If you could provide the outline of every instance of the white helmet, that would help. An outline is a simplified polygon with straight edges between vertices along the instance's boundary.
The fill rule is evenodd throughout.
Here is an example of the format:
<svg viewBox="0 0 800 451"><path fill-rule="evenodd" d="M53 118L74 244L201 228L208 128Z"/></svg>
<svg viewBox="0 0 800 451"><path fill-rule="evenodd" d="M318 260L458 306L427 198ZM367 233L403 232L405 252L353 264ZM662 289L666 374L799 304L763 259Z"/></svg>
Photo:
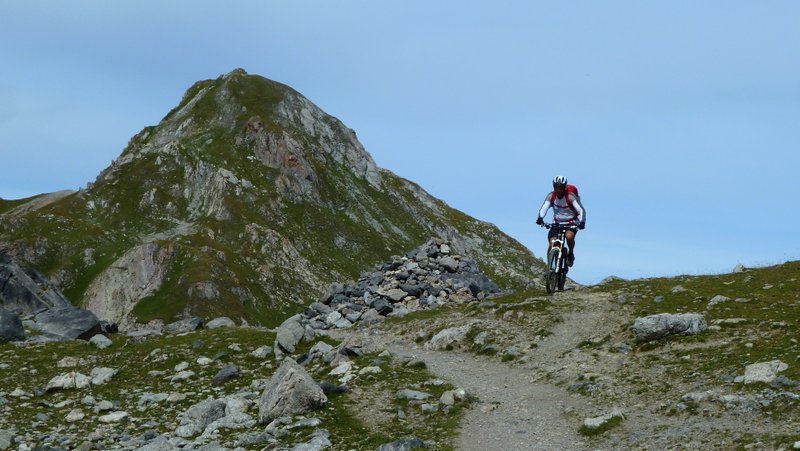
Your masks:
<svg viewBox="0 0 800 451"><path fill-rule="evenodd" d="M567 181L566 177L559 175L553 179L553 185L556 186L565 186L567 185Z"/></svg>

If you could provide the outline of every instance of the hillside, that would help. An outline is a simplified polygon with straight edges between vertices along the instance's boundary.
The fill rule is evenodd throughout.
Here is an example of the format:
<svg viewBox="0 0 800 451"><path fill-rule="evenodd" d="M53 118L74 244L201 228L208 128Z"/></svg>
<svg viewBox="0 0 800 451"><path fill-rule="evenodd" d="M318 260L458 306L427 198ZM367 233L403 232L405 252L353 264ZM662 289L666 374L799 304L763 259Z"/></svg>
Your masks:
<svg viewBox="0 0 800 451"><path fill-rule="evenodd" d="M113 335L109 348L99 349L80 341L39 344L0 344L0 372L26 377L0 377L0 450L5 437L16 445L74 448L165 449L206 446L212 449L292 449L373 450L390 443L398 450L426 444L432 449L790 449L798 442L799 346L792 332L800 319L800 261L781 265L720 275L617 281L547 296L540 288L463 304L453 303L372 324L366 323L303 340L290 355L307 369L314 379L348 387L346 393L329 392L325 406L263 426L256 423L262 394L281 363L271 352L277 333L252 327L227 327L145 337ZM656 313L700 313L709 329L693 336L678 335L651 341L638 341L630 330L637 318ZM115 371L108 380L81 388L45 389L59 374L101 374L101 367ZM748 366L778 360L787 365L768 382L747 382ZM211 399L227 405L225 412L188 432L194 414ZM237 365L239 375L222 382L214 382L229 365Z"/></svg>
<svg viewBox="0 0 800 451"><path fill-rule="evenodd" d="M155 320L165 322L194 315L208 317L224 315L253 324L273 326L319 297L329 283L355 279L378 262L406 252L434 237L449 240L457 252L473 259L480 269L504 289L522 289L537 285L541 264L529 250L491 225L467 216L426 193L420 186L377 167L352 130L289 87L239 69L216 79L197 82L157 126L144 127L94 183L76 193L62 192L21 201L0 201L0 250L47 275L74 303L126 328Z"/></svg>

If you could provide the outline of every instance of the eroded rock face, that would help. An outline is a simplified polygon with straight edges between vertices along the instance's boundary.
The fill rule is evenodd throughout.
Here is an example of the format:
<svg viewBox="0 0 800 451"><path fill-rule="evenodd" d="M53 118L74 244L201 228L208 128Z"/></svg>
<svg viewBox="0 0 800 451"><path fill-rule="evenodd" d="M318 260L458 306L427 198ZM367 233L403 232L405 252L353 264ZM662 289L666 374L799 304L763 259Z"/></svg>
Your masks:
<svg viewBox="0 0 800 451"><path fill-rule="evenodd" d="M159 289L168 270L172 252L170 246L163 247L156 243L152 242L140 245L130 250L107 269L99 275L89 287L85 296L85 305L90 310L100 319L118 323L122 327L130 323L129 314L138 301Z"/></svg>

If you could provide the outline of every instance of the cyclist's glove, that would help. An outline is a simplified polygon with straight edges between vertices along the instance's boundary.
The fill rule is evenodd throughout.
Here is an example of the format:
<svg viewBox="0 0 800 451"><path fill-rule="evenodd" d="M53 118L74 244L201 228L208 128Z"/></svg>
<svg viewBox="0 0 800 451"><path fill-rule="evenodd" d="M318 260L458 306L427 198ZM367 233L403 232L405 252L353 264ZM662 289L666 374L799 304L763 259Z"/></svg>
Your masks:
<svg viewBox="0 0 800 451"><path fill-rule="evenodd" d="M536 221L536 224L539 225L543 225L544 223L544 222L543 218L539 217L538 217Z"/></svg>
<svg viewBox="0 0 800 451"><path fill-rule="evenodd" d="M581 222L578 226L579 229L581 230L585 229L585 222Z"/></svg>

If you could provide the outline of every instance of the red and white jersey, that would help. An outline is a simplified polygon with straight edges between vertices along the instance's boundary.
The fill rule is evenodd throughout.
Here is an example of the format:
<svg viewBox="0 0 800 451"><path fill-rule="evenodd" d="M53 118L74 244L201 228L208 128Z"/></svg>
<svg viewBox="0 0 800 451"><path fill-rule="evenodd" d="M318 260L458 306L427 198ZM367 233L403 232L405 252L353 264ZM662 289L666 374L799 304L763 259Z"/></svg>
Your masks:
<svg viewBox="0 0 800 451"><path fill-rule="evenodd" d="M579 197L567 192L564 197L560 198L553 196L553 191L547 194L539 213L539 217L544 218L551 206L554 211L553 221L559 223L585 223L586 219L586 212L581 203ZM566 200L568 195L570 203ZM552 197L556 199L551 202ZM571 202L572 208L569 207Z"/></svg>

